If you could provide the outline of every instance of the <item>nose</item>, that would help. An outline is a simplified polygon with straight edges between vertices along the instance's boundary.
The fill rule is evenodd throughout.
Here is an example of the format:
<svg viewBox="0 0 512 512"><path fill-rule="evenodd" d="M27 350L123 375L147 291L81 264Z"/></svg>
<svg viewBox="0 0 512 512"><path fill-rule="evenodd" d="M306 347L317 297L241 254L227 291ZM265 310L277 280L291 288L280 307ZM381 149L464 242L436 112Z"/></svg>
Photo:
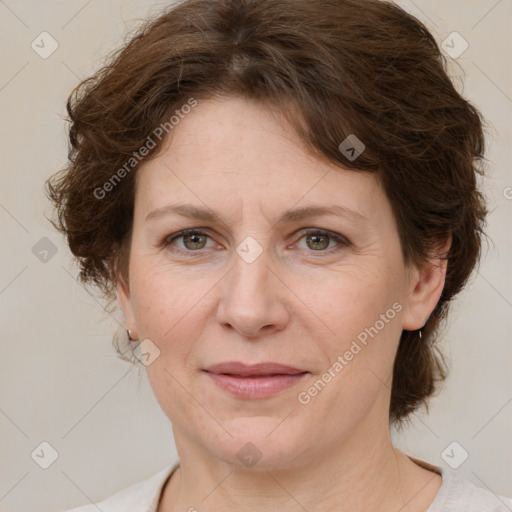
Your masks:
<svg viewBox="0 0 512 512"><path fill-rule="evenodd" d="M284 329L288 322L290 314L286 304L291 292L280 278L279 271L274 269L275 265L270 268L271 263L268 250L264 249L262 253L252 262L247 261L237 253L234 254L231 271L227 274L220 284L221 288L221 296L217 310L217 320L222 326L235 330L244 337L254 339Z"/></svg>

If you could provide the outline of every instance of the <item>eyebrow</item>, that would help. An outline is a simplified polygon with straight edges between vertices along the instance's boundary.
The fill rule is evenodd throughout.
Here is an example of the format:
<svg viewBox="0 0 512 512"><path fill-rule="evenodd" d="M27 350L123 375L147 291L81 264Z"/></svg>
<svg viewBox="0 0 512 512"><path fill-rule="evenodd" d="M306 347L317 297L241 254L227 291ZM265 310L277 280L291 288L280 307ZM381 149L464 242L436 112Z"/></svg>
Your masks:
<svg viewBox="0 0 512 512"><path fill-rule="evenodd" d="M310 218L324 216L330 216L345 217L358 224L364 224L368 219L359 212L340 205L331 205L329 206L309 206L297 208L284 212L278 220L276 224L282 224L295 222ZM222 219L212 211L206 208L200 208L190 204L171 204L152 210L145 218L145 222L157 219L171 215L177 215L186 218L208 222L214 222Z"/></svg>

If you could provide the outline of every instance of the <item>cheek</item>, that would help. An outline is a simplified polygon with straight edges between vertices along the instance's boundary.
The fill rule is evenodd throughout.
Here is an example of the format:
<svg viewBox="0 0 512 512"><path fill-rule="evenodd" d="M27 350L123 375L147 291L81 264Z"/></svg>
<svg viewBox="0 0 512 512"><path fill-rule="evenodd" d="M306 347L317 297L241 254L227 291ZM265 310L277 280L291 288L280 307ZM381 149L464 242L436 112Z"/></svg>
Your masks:
<svg viewBox="0 0 512 512"><path fill-rule="evenodd" d="M188 395L183 391L183 387L189 380L187 364L194 346L190 341L199 336L202 326L200 318L201 304L200 299L204 292L199 293L190 280L186 280L176 272L152 265L150 261L139 261L134 262L131 278L132 301L140 339L150 339L159 349L158 356L145 369L156 399L164 411L174 419L181 409L186 409L184 400Z"/></svg>
<svg viewBox="0 0 512 512"><path fill-rule="evenodd" d="M389 316L396 325L397 309L392 309L393 304L401 301L402 297L396 273L377 268L373 269L369 264L366 268L355 268L347 269L332 276L319 286L315 286L304 279L296 283L296 292L315 315L317 321L328 333L331 340L342 348L348 340L354 339L363 331L378 322L379 331L381 326L380 316L391 309ZM386 322L387 327L392 322Z"/></svg>
<svg viewBox="0 0 512 512"><path fill-rule="evenodd" d="M173 333L182 329L187 322L187 317L196 315L201 308L201 300L204 295L205 286L199 285L192 276L188 276L166 266L152 264L151 258L141 259L133 262L132 273L132 300L139 330L147 337L153 336L158 340L164 341L170 337Z"/></svg>
<svg viewBox="0 0 512 512"><path fill-rule="evenodd" d="M399 275L399 269L390 267L386 270L376 265L372 267L368 265L365 269L359 269L341 274L326 287L323 294L317 291L311 295L312 308L321 320L324 331L328 326L327 336L318 336L318 341L329 362L321 379L330 382L325 386L330 388L331 392L324 393L324 400L318 400L318 406L322 402L326 407L330 401L342 402L341 407L359 402L361 406L381 391L382 386L390 385L394 358L401 332L401 313L403 300Z"/></svg>
<svg viewBox="0 0 512 512"><path fill-rule="evenodd" d="M196 377L197 369L192 362L197 360L198 344L195 342L203 337L206 325L212 314L209 291L218 280L218 276L200 276L177 270L166 265L152 263L151 258L133 259L132 284L132 300L140 339L149 338L159 348L159 358L145 368L158 399L160 393L165 392L165 402L175 404L180 401L180 386Z"/></svg>
<svg viewBox="0 0 512 512"><path fill-rule="evenodd" d="M331 286L325 300L320 303L320 298L315 295L316 305L324 304L320 315L334 332L317 339L329 361L323 371L308 383L308 387L301 388L299 400L303 417L323 418L324 430L320 437L328 432L335 437L341 431L348 431L361 422L373 407L379 407L381 416L387 412L387 398L391 385L394 358L401 330L400 313L402 306L398 289L388 280L369 275L362 279L360 272L359 279L346 279L338 286ZM319 437L318 443L323 443Z"/></svg>

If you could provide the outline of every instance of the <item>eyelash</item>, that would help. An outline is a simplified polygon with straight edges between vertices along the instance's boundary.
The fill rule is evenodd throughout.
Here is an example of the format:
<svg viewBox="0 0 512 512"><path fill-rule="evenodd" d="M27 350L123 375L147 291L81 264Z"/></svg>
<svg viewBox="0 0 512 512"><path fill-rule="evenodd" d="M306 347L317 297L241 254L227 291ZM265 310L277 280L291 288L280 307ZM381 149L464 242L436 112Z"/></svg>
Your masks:
<svg viewBox="0 0 512 512"><path fill-rule="evenodd" d="M323 254L331 254L342 247L347 247L351 245L349 241L343 236L333 232L317 228L312 228L301 231L299 241L307 235L319 235L327 237L339 243L336 247L326 250L312 251L314 250L308 251L313 253L316 252ZM211 238L208 234L198 229L186 229L172 235L168 236L162 241L161 246L163 248L170 247L173 241L188 235L195 235L204 236ZM188 257L194 257L201 254L206 249L190 250L185 250L173 248L173 252L178 252Z"/></svg>

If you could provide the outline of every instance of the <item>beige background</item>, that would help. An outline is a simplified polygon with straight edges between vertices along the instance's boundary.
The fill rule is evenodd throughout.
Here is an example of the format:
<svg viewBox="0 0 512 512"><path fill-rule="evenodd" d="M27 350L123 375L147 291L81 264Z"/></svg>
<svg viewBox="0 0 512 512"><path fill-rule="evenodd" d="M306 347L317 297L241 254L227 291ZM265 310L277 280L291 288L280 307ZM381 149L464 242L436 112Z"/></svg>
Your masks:
<svg viewBox="0 0 512 512"><path fill-rule="evenodd" d="M43 192L43 181L67 161L65 102L70 90L99 66L103 57L121 43L124 34L149 12L156 12L169 2L58 0L8 0L0 2L1 54L0 89L2 164L0 195L1 250L0 281L1 320L0 399L1 457L0 509L41 511L60 510L102 499L117 490L151 475L177 458L170 424L157 404L144 374L117 359L111 345L111 336L118 324L104 313L100 304L75 281L76 271L64 242L43 217L51 212ZM415 415L411 427L396 437L399 445L412 455L448 468L440 454L454 440L469 453L469 458L453 472L495 492L512 496L512 436L511 329L512 309L511 248L512 192L511 144L512 127L511 41L512 0L405 0L398 3L425 22L440 42L455 30L470 44L452 69L455 76L465 72L464 93L482 111L489 123L489 176L483 184L492 210L487 231L493 240L472 283L455 304L445 338L445 347L454 365L442 395L432 401L430 415ZM43 60L30 46L42 31L48 31L60 46L51 56ZM58 452L58 459L47 469L40 468L30 455L45 440ZM31 248L43 237L49 237L58 251L45 264L34 255ZM457 446L453 454L459 458L462 449Z"/></svg>

